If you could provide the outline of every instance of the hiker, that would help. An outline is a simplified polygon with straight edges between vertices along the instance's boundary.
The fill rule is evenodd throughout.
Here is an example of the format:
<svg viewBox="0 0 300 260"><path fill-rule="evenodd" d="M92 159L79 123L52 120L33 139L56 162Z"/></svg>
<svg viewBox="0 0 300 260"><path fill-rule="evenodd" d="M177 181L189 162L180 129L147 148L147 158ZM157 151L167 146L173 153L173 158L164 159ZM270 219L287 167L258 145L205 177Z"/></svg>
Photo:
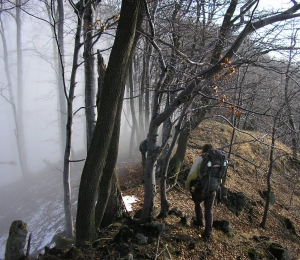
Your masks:
<svg viewBox="0 0 300 260"><path fill-rule="evenodd" d="M140 143L139 148L140 151L142 155L142 164L144 170L145 166L145 165L147 157L148 143L148 137Z"/></svg>
<svg viewBox="0 0 300 260"><path fill-rule="evenodd" d="M205 195L201 185L197 185L203 176L199 176L201 171L202 166L205 156L209 151L213 149L212 144L204 144L202 151L202 155L195 160L190 170L189 174L185 183L185 188L191 192L192 198L195 204L195 210L196 218L192 218L195 225L203 227L204 226L203 219L203 215L201 206L200 202L204 201L204 211L205 227L204 231L201 236L205 241L209 241L211 237L212 233L213 217L213 209L214 203L216 196L216 190L210 191L209 189ZM207 166L210 163L206 162Z"/></svg>

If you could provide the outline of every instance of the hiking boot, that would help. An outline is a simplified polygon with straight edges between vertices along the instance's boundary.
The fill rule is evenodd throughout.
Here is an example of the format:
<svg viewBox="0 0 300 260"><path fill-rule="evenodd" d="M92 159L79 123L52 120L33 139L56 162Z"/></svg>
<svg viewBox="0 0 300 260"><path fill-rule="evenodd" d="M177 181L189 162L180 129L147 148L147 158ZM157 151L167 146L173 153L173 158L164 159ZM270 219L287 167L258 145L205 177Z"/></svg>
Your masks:
<svg viewBox="0 0 300 260"><path fill-rule="evenodd" d="M193 220L194 225L198 226L203 227L204 225L203 221L200 221L195 218L191 219Z"/></svg>

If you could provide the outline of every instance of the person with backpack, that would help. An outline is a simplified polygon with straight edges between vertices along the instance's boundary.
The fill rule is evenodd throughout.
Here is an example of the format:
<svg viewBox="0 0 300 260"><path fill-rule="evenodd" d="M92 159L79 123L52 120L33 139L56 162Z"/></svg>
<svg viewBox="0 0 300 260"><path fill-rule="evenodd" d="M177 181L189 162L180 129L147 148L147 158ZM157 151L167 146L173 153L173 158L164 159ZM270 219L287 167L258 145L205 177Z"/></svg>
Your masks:
<svg viewBox="0 0 300 260"><path fill-rule="evenodd" d="M143 169L144 169L146 161L148 148L148 137L140 143L139 148L140 153L141 151L142 159L142 163Z"/></svg>
<svg viewBox="0 0 300 260"><path fill-rule="evenodd" d="M203 227L204 226L202 209L201 202L204 202L204 211L205 227L204 231L201 236L205 241L209 241L211 237L212 233L213 217L213 208L216 195L221 183L222 175L224 174L227 162L225 159L225 155L219 150L214 150L212 144L204 144L202 151L202 155L195 160L190 170L189 174L185 183L185 188L190 191L193 200L195 204L195 210L196 218L192 218L195 225Z"/></svg>

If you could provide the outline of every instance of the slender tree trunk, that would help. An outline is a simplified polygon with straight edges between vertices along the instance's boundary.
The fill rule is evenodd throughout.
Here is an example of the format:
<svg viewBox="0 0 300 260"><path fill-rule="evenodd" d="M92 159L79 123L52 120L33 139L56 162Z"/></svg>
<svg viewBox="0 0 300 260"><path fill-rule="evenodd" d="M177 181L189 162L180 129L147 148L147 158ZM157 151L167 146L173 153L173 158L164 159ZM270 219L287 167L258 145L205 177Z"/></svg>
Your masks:
<svg viewBox="0 0 300 260"><path fill-rule="evenodd" d="M74 237L73 228L73 220L71 212L71 198L70 175L70 161L71 157L72 137L73 115L73 102L76 84L76 77L78 65L79 50L81 49L80 37L82 29L83 5L83 1L80 1L78 5L77 18L77 27L75 37L73 57L73 61L71 74L69 91L67 103L67 114L66 137L66 142L64 158L63 187L64 185L64 206L66 225L66 237Z"/></svg>
<svg viewBox="0 0 300 260"><path fill-rule="evenodd" d="M85 12L84 17L84 43L85 41L84 47L84 51L83 55L84 59L85 77L85 103L86 125L87 149L89 148L92 138L94 131L96 119L95 106L96 106L95 101L95 58L94 58L92 37L94 36L94 9L92 4L89 4Z"/></svg>
<svg viewBox="0 0 300 260"><path fill-rule="evenodd" d="M138 122L136 117L136 113L133 95L133 90L134 86L133 79L133 65L132 62L129 66L128 82L130 98L129 103L130 101L131 115L132 123L131 130L130 143L129 148L129 152L132 157L132 155L136 148L138 143L137 139L139 138L138 131Z"/></svg>
<svg viewBox="0 0 300 260"><path fill-rule="evenodd" d="M97 99L96 103L97 107L97 110L99 110L101 95L102 90L103 86L106 69L106 66L103 58L99 50L97 51L98 69L98 82Z"/></svg>
<svg viewBox="0 0 300 260"><path fill-rule="evenodd" d="M145 137L144 113L141 111L144 111L145 103L145 86L142 78L140 84L137 84L139 82L137 77L140 66L140 60L139 55L135 55L133 65L134 63L134 68L136 80L135 80L137 89L139 88L138 108L139 113L138 114L138 122L139 126L137 130L138 130L138 140L143 140ZM143 71L142 73L142 77L143 77Z"/></svg>
<svg viewBox="0 0 300 260"><path fill-rule="evenodd" d="M186 152L189 138L191 132L191 128L186 126L181 129L178 140L178 143L176 151L170 162L169 170L170 174L170 176L176 176L179 172L182 166Z"/></svg>
<svg viewBox="0 0 300 260"><path fill-rule="evenodd" d="M20 157L20 162L22 171L25 178L29 173L27 158L26 152L25 139L23 115L24 109L23 99L24 101L23 90L24 87L23 82L23 61L21 31L22 31L21 24L22 26L21 17L21 9L22 1L18 0L16 2L17 5L16 10L16 22L17 30L16 34L17 38L17 98L18 102L17 107L18 132L16 133L18 136L18 146Z"/></svg>
<svg viewBox="0 0 300 260"><path fill-rule="evenodd" d="M105 76L98 112L98 119L96 125L95 130L84 167L79 190L76 229L76 244L79 245L96 237L95 222L95 205L97 197L98 186L103 176L103 172L111 142L116 121L119 102L122 102L125 83L128 67L135 44L136 30L139 26L142 20L140 9L143 1L139 0L135 1L122 1L121 13L114 44L110 56ZM112 175L113 171L108 174ZM112 138L119 138L115 136Z"/></svg>
<svg viewBox="0 0 300 260"><path fill-rule="evenodd" d="M21 150L19 149L20 145L20 141L18 133L19 132L19 128L17 112L17 108L15 102L15 97L14 99L12 84L10 67L9 62L9 58L7 44L6 40L4 27L1 18L1 12L0 14L0 20L1 26L0 33L2 40L3 48L3 52L5 67L5 72L7 80L8 86L9 95L9 99L8 101L11 106L13 114L13 117L16 129L15 130L16 141L18 154L18 158L21 162ZM22 170L23 178L25 178L23 171Z"/></svg>
<svg viewBox="0 0 300 260"><path fill-rule="evenodd" d="M169 203L167 199L167 183L166 183L168 175L168 168L171 156L178 139L182 123L185 117L186 109L187 111L188 106L186 105L182 111L179 119L177 124L175 128L175 133L172 142L164 159L164 163L162 169L160 183L161 207L159 217L163 217L163 218L167 217L167 216L169 209Z"/></svg>
<svg viewBox="0 0 300 260"><path fill-rule="evenodd" d="M296 35L292 35L288 61L285 76L285 85L284 83L285 89L285 100L287 108L288 118L289 125L291 129L292 143L293 160L298 161L298 144L296 127L294 122L292 108L290 99L289 86L291 71L290 71L292 59L292 56L293 48L296 43Z"/></svg>
<svg viewBox="0 0 300 260"><path fill-rule="evenodd" d="M150 64L152 52L153 51L152 44L151 46L148 42L146 50L149 50L145 53L144 57L145 61L145 69L144 67L145 73L145 129L148 129L150 122L150 112L151 114L150 107L150 69L151 65Z"/></svg>
<svg viewBox="0 0 300 260"><path fill-rule="evenodd" d="M205 117L207 112L207 108L202 109L201 107L187 120L186 121L179 134L178 143L176 151L170 162L169 172L170 176L177 176L182 166L186 152L190 135L195 128L203 121ZM206 108L210 101L207 99L203 99L203 104Z"/></svg>
<svg viewBox="0 0 300 260"><path fill-rule="evenodd" d="M57 1L58 9L58 22L57 31L58 51L59 49L58 58L59 61L58 66L58 86L59 108L60 130L60 139L61 143L62 151L64 151L64 146L66 143L66 136L67 114L67 103L66 105L67 100L65 92L64 75L65 52L64 47L64 7L63 0L59 0Z"/></svg>
<svg viewBox="0 0 300 260"><path fill-rule="evenodd" d="M269 162L269 168L267 178L267 190L266 199L263 217L261 222L260 225L263 228L265 228L268 214L270 201L271 187L271 178L274 161L275 140L276 126L277 122L277 118L275 118L272 130L272 134L271 138L272 138L270 151ZM278 116L277 114L276 117Z"/></svg>

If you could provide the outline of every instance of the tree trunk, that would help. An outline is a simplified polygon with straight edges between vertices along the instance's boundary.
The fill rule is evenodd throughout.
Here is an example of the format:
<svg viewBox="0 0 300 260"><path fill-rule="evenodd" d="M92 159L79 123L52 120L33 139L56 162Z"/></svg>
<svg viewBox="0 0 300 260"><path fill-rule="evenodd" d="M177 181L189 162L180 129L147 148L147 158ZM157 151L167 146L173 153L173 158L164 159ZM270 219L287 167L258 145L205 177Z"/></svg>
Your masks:
<svg viewBox="0 0 300 260"><path fill-rule="evenodd" d="M25 143L25 138L23 116L24 108L23 99L24 101L23 92L23 62L22 45L21 47L22 42L21 37L22 37L21 32L22 31L21 26L22 25L21 18L21 4L22 4L21 0L17 0L16 3L17 7L16 8L16 24L17 28L16 32L17 40L17 101L18 99L17 108L18 133L17 131L18 138L18 146L20 158L20 162L22 173L25 178L29 173Z"/></svg>
<svg viewBox="0 0 300 260"><path fill-rule="evenodd" d="M58 9L58 24L57 31L58 51L59 49L58 56L58 61L59 59L58 66L58 87L59 105L59 109L60 131L60 136L61 148L63 152L64 150L64 146L66 143L66 136L67 114L67 106L66 102L67 99L65 89L65 82L64 67L65 61L64 38L64 7L63 0L59 0L57 1Z"/></svg>
<svg viewBox="0 0 300 260"><path fill-rule="evenodd" d="M89 4L84 14L84 50L83 55L84 59L85 83L85 106L86 122L86 126L87 150L90 146L90 145L94 131L96 119L95 106L96 106L95 101L95 63L94 65L95 60L93 50L93 44L92 40L94 35L94 12L93 5Z"/></svg>
<svg viewBox="0 0 300 260"><path fill-rule="evenodd" d="M114 207L111 203L109 209L106 208L108 201L115 197L117 193L116 190L119 186L117 176L116 165L117 161L119 144L120 128L121 117L122 111L123 101L119 101L114 127L114 128L104 169L103 170L103 175L100 181L99 186L98 199L96 207L95 224L95 229L100 228L100 226L106 225L105 223L108 223L114 220L114 218L118 213L117 211L118 207ZM112 218L108 219L105 219L105 221L103 224L103 218L108 215ZM123 96L125 87L123 87L123 93L120 94ZM114 203L118 203L117 199ZM116 212L113 211L116 210Z"/></svg>
<svg viewBox="0 0 300 260"><path fill-rule="evenodd" d="M175 128L175 133L171 144L165 157L161 175L160 184L161 205L161 208L159 216L164 218L168 216L167 215L169 210L169 204L167 198L167 188L166 190L167 183L166 183L168 175L168 168L171 156L178 139L182 123L185 117L186 109L187 111L188 106L185 106L181 113L178 123Z"/></svg>
<svg viewBox="0 0 300 260"><path fill-rule="evenodd" d="M106 66L103 58L99 50L97 51L98 69L98 86L97 95L97 99L96 103L97 109L98 111L100 104L101 94L103 87L104 79L106 70Z"/></svg>
<svg viewBox="0 0 300 260"><path fill-rule="evenodd" d="M64 189L64 206L66 225L66 237L74 237L73 228L73 220L71 212L71 197L70 174L70 161L71 157L72 137L73 115L73 102L76 83L76 76L77 72L78 64L79 51L81 46L80 41L80 37L82 29L83 4L81 0L78 5L77 18L77 27L75 37L73 57L73 61L71 74L69 91L67 103L67 114L66 137L66 143L64 157L63 185Z"/></svg>
<svg viewBox="0 0 300 260"><path fill-rule="evenodd" d="M103 175L103 171L106 161L117 116L118 105L123 99L123 94L127 70L135 44L136 30L139 26L142 20L140 9L142 7L141 0L135 1L122 1L120 18L113 47L110 56L105 76L98 112L98 117L94 133L82 174L78 198L78 205L76 227L76 244L79 245L85 242L94 239L96 235L95 228L95 206L97 195L98 186ZM119 138L115 136L112 138Z"/></svg>
<svg viewBox="0 0 300 260"><path fill-rule="evenodd" d="M133 94L134 83L133 82L133 65L132 62L129 66L128 81L129 90L130 100L129 98L131 113L132 124L131 127L131 134L130 139L129 152L130 156L134 156L133 155L138 144L139 143L135 141L135 137L136 139L139 137L138 132L138 121L137 121L135 108Z"/></svg>
<svg viewBox="0 0 300 260"><path fill-rule="evenodd" d="M272 138L270 151L269 164L269 168L267 178L267 190L265 206L262 221L260 224L261 227L264 228L266 227L267 216L268 214L270 201L271 185L271 178L274 161L274 157L275 141L276 126L277 120L277 116L279 115L276 115L273 126L272 130L272 134L271 138Z"/></svg>
<svg viewBox="0 0 300 260"><path fill-rule="evenodd" d="M16 129L15 128L16 137L16 141L18 154L18 158L21 162L21 150L19 149L20 145L20 141L18 133L19 132L19 128L17 112L17 108L15 102L15 98L14 98L12 85L11 74L9 63L9 58L5 33L4 27L1 19L1 15L0 13L0 18L1 28L0 32L2 40L3 50L3 55L5 67L5 72L7 80L8 85L9 99L9 103L11 106L13 114L13 117ZM22 170L23 178L25 178L23 171Z"/></svg>
<svg viewBox="0 0 300 260"><path fill-rule="evenodd" d="M151 44L147 43L146 44L146 49L147 51L144 56L144 60L145 80L144 82L145 86L145 129L148 129L150 122L150 80L150 69L151 65L150 64L150 60L152 53L153 49Z"/></svg>
<svg viewBox="0 0 300 260"><path fill-rule="evenodd" d="M122 203L122 198L118 181L117 172L116 170L115 170L112 181L110 194L108 199L108 203L109 207L106 207L106 209L101 223L100 226L102 228L109 226L111 224L118 218L122 215L122 207L123 207Z"/></svg>
<svg viewBox="0 0 300 260"><path fill-rule="evenodd" d="M298 160L298 147L297 132L295 124L293 117L293 115L290 96L289 85L291 74L290 68L291 70L292 55L293 47L295 46L296 42L295 37L296 39L296 35L292 35L291 40L291 44L289 52L289 57L285 74L285 84L284 82L285 90L285 100L287 108L289 127L290 125L292 140L292 144L293 160L297 162Z"/></svg>
<svg viewBox="0 0 300 260"><path fill-rule="evenodd" d="M62 157L64 153L64 148L66 141L66 120L67 118L66 101L64 75L64 37L63 33L64 29L64 8L62 0L57 0L57 13L55 10L55 3L51 2L45 1L45 6L47 10L49 20L53 38L52 43L53 47L54 65L56 76L56 81L58 97L57 108L58 113L59 129L59 138L60 150ZM57 23L57 27L52 25L52 23Z"/></svg>
<svg viewBox="0 0 300 260"><path fill-rule="evenodd" d="M180 132L179 138L178 139L178 143L176 151L170 162L169 170L170 176L174 177L174 176L178 175L179 172L182 166L187 148L187 146L189 138L191 131L190 127L183 127L183 128Z"/></svg>

